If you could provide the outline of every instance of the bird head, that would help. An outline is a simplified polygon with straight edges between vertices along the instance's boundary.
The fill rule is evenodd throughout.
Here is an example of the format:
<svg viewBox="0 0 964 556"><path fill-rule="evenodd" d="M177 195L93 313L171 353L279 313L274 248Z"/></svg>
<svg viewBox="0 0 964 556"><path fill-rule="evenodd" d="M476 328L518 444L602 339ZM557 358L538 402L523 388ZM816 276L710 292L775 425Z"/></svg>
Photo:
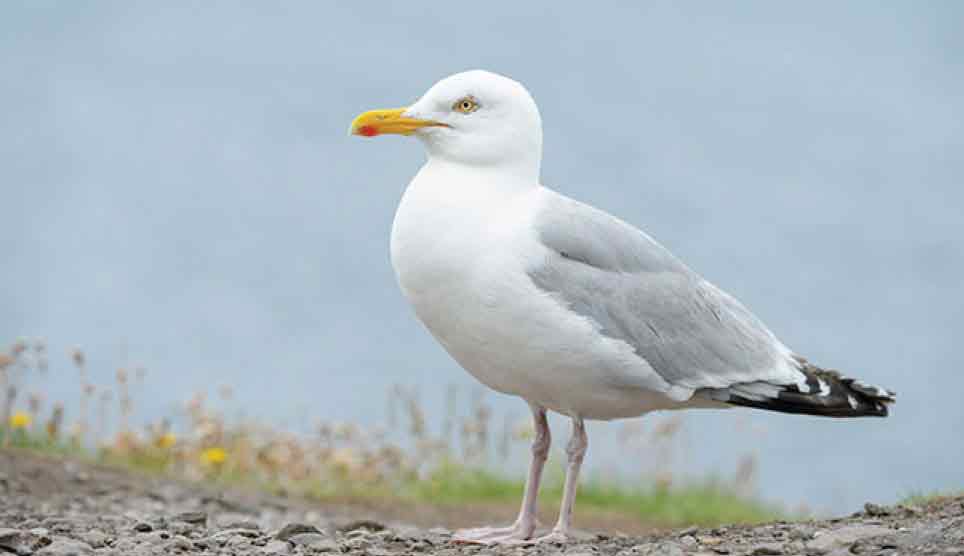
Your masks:
<svg viewBox="0 0 964 556"><path fill-rule="evenodd" d="M430 157L462 165L517 170L538 175L542 146L542 127L538 108L528 91L516 81L487 71L473 70L449 76L432 86L419 100L405 108L372 110L358 115L351 124L350 134L371 137L386 134L413 135L423 142Z"/></svg>

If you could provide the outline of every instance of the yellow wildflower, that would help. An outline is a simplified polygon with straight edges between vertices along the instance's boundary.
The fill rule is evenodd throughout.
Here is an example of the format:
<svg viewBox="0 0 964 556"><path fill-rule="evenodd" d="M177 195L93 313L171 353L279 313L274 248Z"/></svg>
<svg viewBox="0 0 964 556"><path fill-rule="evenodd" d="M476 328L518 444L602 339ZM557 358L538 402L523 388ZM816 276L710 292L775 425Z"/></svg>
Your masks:
<svg viewBox="0 0 964 556"><path fill-rule="evenodd" d="M173 433L169 432L165 432L157 437L155 441L156 446L161 449L169 449L176 443L177 439Z"/></svg>
<svg viewBox="0 0 964 556"><path fill-rule="evenodd" d="M32 423L32 418L29 414L22 412L15 412L9 419L9 424L11 428L16 429L25 429L29 427Z"/></svg>
<svg viewBox="0 0 964 556"><path fill-rule="evenodd" d="M200 458L203 465L213 465L215 466L223 464L227 458L227 454L224 449L217 447L213 447L207 449L202 452Z"/></svg>

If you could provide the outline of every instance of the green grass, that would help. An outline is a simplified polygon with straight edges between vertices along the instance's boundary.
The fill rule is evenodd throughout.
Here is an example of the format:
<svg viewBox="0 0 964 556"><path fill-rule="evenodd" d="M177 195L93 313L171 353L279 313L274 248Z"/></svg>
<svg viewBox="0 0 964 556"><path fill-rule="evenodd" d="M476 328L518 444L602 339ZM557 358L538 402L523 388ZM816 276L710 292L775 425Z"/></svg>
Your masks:
<svg viewBox="0 0 964 556"><path fill-rule="evenodd" d="M211 483L276 493L283 492L323 501L363 500L400 501L446 507L479 504L516 506L519 502L525 485L520 478L511 478L490 470L469 467L451 461L441 465L427 476L381 484L364 483L352 480L330 480L278 481L226 471L209 477ZM727 523L756 523L788 518L780 508L740 495L721 481L708 480L669 488L629 485L605 480L599 477L590 477L580 484L577 505L580 512L597 512L634 518L642 524L657 526L717 525ZM161 452L150 451L127 457L105 454L93 454L77 446L36 440L29 435L16 433L9 444L15 448L104 464L150 475L165 475L168 461ZM564 475L561 468L550 463L540 494L540 506L550 513L561 501Z"/></svg>
<svg viewBox="0 0 964 556"><path fill-rule="evenodd" d="M699 525L714 525L724 523L755 523L786 518L779 508L739 495L721 483L712 480L669 488L653 486L637 487L605 481L596 477L580 483L577 504L580 510L595 510L621 513L637 517L644 522L662 526ZM508 478L488 470L467 468L456 464L441 467L425 479L413 482L402 495L416 500L440 504L463 504L467 502L518 502L524 487L523 481ZM561 501L564 477L560 469L549 473L544 481L540 494L541 503L556 506Z"/></svg>

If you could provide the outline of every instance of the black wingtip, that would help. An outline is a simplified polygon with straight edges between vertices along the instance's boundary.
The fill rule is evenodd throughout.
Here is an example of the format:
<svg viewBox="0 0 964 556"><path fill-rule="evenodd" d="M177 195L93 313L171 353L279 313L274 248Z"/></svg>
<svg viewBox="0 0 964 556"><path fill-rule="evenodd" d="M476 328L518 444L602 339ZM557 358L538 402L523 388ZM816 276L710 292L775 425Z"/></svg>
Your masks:
<svg viewBox="0 0 964 556"><path fill-rule="evenodd" d="M731 394L727 402L736 405L786 413L801 414L839 418L866 417L887 417L889 413L889 404L896 402L896 395L893 391L867 384L858 380L843 376L837 371L819 368L800 358L800 370L806 376L806 385L802 387L797 385L784 386L775 397L769 397L752 399L737 393Z"/></svg>

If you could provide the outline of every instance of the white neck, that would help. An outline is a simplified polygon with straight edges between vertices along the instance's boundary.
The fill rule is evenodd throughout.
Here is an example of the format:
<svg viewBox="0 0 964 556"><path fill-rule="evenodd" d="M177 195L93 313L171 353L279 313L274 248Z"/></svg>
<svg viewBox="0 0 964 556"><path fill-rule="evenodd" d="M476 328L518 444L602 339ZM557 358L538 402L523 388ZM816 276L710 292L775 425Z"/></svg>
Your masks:
<svg viewBox="0 0 964 556"><path fill-rule="evenodd" d="M428 160L412 181L412 185L421 182L429 182L440 185L454 193L458 189L458 195L473 198L497 197L503 195L523 192L539 186L539 167L530 165L506 164L495 166L477 166L454 162L430 154Z"/></svg>
<svg viewBox="0 0 964 556"><path fill-rule="evenodd" d="M428 159L426 166L445 165L470 169L472 173L501 179L506 177L535 184L539 182L542 156L542 141L541 132L529 132L509 137L507 141L518 144L513 148L503 150L499 142L488 142L477 145L465 145L444 136L436 136L429 134L422 134L417 136L425 146Z"/></svg>

